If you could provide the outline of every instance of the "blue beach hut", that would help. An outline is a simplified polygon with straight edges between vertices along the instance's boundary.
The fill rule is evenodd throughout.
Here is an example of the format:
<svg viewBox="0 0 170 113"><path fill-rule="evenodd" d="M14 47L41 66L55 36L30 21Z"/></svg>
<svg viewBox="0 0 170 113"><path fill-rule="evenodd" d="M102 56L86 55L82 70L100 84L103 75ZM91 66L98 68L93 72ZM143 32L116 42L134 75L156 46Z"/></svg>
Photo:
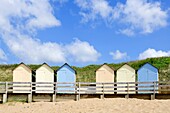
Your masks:
<svg viewBox="0 0 170 113"><path fill-rule="evenodd" d="M75 87L74 89L75 84L69 84L71 83L75 83L76 81L76 71L70 66L66 63L64 65L60 67L57 71L57 81L56 79L57 83L57 93L75 93ZM68 84L63 84L64 83L70 83ZM60 84L61 82L62 84Z"/></svg>
<svg viewBox="0 0 170 113"><path fill-rule="evenodd" d="M137 72L138 76L138 82L152 82L160 80L159 79L158 69L154 66L149 63L144 64L141 68L139 68ZM153 90L153 88L141 88L139 87L138 90ZM138 86L149 86L152 84L140 84ZM147 93L145 92L139 91L138 93Z"/></svg>

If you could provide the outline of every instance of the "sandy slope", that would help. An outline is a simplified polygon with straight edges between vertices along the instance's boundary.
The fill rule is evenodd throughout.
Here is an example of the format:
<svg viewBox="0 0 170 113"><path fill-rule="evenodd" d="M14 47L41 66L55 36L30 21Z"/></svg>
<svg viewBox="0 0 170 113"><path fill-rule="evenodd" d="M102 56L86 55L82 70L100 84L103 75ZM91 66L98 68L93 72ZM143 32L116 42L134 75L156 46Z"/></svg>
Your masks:
<svg viewBox="0 0 170 113"><path fill-rule="evenodd" d="M52 103L53 102L44 102L26 103L11 103L1 104L0 107L0 113L114 113L112 112L117 113L170 113L170 100L151 100L131 99L125 99L116 98L112 99L106 99L102 100L98 99L83 99L77 102L75 101L68 101Z"/></svg>

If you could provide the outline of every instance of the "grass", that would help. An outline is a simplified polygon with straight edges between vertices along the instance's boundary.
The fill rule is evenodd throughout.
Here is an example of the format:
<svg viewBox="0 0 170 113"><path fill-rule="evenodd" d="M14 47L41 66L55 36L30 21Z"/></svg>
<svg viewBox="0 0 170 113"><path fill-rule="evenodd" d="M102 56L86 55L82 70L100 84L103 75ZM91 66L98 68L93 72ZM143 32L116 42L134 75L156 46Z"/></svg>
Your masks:
<svg viewBox="0 0 170 113"><path fill-rule="evenodd" d="M121 63L117 64L112 64L114 63L108 64L108 65L116 70L120 67L125 63L127 63L131 66L136 70L138 69L144 64L148 62L150 63L159 69L159 79L162 81L169 81L170 79L170 57L161 57L157 58L150 58L143 60L134 61ZM95 82L95 70L99 68L102 65L87 65L89 66L81 67L77 67L73 66L73 67L77 72L77 81L82 82ZM11 65L0 65L0 81L12 81L12 70L16 68L18 65L19 64L15 64ZM34 70L41 66L39 65L28 65ZM58 66L52 66L52 69L56 70L60 67Z"/></svg>

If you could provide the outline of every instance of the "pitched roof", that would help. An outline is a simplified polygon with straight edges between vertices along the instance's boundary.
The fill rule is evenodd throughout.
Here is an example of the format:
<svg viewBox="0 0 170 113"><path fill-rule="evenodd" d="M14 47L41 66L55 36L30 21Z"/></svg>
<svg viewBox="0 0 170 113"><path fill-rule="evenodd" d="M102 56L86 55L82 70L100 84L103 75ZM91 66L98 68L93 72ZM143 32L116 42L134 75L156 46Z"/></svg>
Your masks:
<svg viewBox="0 0 170 113"><path fill-rule="evenodd" d="M37 70L44 65L48 66L51 70L53 70L48 64L44 62L40 67L35 70Z"/></svg>
<svg viewBox="0 0 170 113"><path fill-rule="evenodd" d="M12 70L14 70L20 66L20 65L24 65L26 67L30 70L33 71L31 68L22 62L17 66L17 67Z"/></svg>
<svg viewBox="0 0 170 113"><path fill-rule="evenodd" d="M148 64L153 67L157 69L159 72L159 69L150 63L148 62L144 64L137 70L137 71L141 69L141 68L147 64Z"/></svg>
<svg viewBox="0 0 170 113"><path fill-rule="evenodd" d="M65 64L61 66L61 67L56 70L56 73L58 71L66 65L74 71L75 71L76 75L77 74L76 70L73 69L69 64L65 63Z"/></svg>
<svg viewBox="0 0 170 113"><path fill-rule="evenodd" d="M102 66L106 65L107 66L114 71L114 68L110 67L107 63L102 64L99 68L98 67L95 71L95 72L101 68Z"/></svg>
<svg viewBox="0 0 170 113"><path fill-rule="evenodd" d="M135 70L135 69L128 64L129 63L125 63L116 70L118 70L124 66L125 65L126 65Z"/></svg>

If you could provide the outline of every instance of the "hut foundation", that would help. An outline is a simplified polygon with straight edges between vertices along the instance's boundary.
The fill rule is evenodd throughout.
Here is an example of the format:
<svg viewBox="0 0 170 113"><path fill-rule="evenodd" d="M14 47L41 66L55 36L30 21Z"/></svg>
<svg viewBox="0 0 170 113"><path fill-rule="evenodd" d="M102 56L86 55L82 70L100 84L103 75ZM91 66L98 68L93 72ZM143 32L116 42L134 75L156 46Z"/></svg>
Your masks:
<svg viewBox="0 0 170 113"><path fill-rule="evenodd" d="M6 103L7 101L7 94L3 94L3 103Z"/></svg>

